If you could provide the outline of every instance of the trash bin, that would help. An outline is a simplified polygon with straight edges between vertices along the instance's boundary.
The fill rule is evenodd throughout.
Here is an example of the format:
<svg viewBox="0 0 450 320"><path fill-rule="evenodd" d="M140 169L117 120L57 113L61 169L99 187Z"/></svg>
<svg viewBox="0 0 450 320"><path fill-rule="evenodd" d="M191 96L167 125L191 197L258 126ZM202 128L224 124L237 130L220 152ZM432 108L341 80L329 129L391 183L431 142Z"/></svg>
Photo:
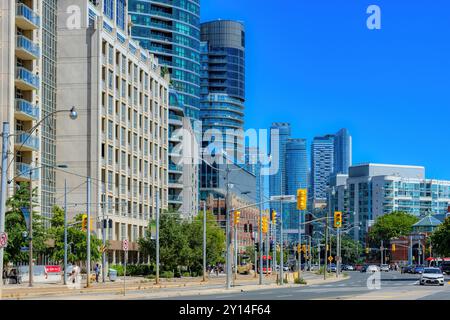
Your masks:
<svg viewBox="0 0 450 320"><path fill-rule="evenodd" d="M109 277L110 281L114 282L115 281L117 280L117 270L113 269L109 269Z"/></svg>

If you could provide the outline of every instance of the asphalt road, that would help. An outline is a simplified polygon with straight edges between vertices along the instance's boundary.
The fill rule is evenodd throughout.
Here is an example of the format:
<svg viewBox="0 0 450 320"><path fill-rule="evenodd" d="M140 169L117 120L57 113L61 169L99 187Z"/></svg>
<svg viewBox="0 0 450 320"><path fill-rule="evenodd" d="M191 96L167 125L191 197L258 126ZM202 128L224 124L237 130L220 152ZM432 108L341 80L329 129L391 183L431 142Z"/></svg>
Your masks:
<svg viewBox="0 0 450 320"><path fill-rule="evenodd" d="M224 294L186 296L169 298L167 299L176 300L281 300L342 299L359 300L357 299L408 300L428 299L437 300L450 300L450 277L446 275L446 282L445 286L420 286L418 283L419 275L402 274L399 272L384 272L380 274L379 289L376 288L368 289L368 279L372 274L357 272L349 272L349 278L337 282L290 288L277 288L262 290ZM369 280L369 284L374 283Z"/></svg>

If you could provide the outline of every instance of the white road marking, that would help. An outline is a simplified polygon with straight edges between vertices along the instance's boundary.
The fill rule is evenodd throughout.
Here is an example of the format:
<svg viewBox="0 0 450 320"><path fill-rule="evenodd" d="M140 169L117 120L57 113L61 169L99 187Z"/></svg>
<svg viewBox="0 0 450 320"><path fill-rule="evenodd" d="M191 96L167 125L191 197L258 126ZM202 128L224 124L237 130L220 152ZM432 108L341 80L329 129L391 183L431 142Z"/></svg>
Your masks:
<svg viewBox="0 0 450 320"><path fill-rule="evenodd" d="M276 297L280 298L286 297L290 297L293 295L283 295L279 296Z"/></svg>
<svg viewBox="0 0 450 320"><path fill-rule="evenodd" d="M224 296L220 296L216 297L218 299L226 298L231 297L233 297L233 295L228 295Z"/></svg>
<svg viewBox="0 0 450 320"><path fill-rule="evenodd" d="M261 295L272 294L273 293L271 290L270 292L266 292L258 293Z"/></svg>

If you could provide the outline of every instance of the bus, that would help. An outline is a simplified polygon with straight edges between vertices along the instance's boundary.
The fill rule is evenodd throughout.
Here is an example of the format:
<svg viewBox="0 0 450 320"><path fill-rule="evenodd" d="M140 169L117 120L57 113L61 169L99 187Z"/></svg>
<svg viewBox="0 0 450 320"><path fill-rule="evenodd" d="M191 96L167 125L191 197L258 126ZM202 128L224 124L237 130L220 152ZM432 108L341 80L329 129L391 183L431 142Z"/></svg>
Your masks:
<svg viewBox="0 0 450 320"><path fill-rule="evenodd" d="M426 260L428 264L428 267L436 267L441 268L443 264L447 265L450 264L450 258L448 257L441 258L439 257L430 257L426 259Z"/></svg>
<svg viewBox="0 0 450 320"><path fill-rule="evenodd" d="M265 274L271 274L272 272L271 263L272 265L272 256L268 255L270 256L263 255L263 260L262 273ZM257 273L260 273L260 259L257 259ZM267 269L267 263L269 267Z"/></svg>

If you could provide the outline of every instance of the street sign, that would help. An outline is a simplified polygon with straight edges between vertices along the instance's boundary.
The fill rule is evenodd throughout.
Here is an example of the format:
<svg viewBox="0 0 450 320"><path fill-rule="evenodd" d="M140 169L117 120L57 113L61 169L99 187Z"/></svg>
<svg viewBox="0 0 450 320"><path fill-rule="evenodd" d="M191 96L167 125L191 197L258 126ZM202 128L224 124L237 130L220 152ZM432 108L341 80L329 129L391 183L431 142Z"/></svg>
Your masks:
<svg viewBox="0 0 450 320"><path fill-rule="evenodd" d="M8 236L6 232L2 232L1 234L0 232L0 248L3 248L7 247L8 240Z"/></svg>
<svg viewBox="0 0 450 320"><path fill-rule="evenodd" d="M124 239L122 242L122 247L123 251L128 251L129 247L129 244L127 239Z"/></svg>
<svg viewBox="0 0 450 320"><path fill-rule="evenodd" d="M328 259L331 263L333 261L333 257L331 256L329 256Z"/></svg>
<svg viewBox="0 0 450 320"><path fill-rule="evenodd" d="M276 196L271 196L270 199L272 201L291 202L296 202L296 196L294 195L280 195Z"/></svg>
<svg viewBox="0 0 450 320"><path fill-rule="evenodd" d="M21 252L25 252L29 251L29 247L21 247L20 250Z"/></svg>

